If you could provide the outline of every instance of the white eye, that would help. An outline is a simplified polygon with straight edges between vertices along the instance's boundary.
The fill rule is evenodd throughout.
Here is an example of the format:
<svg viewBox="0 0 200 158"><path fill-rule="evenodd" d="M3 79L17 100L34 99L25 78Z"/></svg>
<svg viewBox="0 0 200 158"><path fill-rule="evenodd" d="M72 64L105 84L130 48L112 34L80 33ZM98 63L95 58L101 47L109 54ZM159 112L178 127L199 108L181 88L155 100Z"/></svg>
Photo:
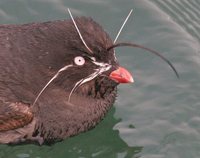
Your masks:
<svg viewBox="0 0 200 158"><path fill-rule="evenodd" d="M82 56L78 56L74 58L74 63L79 66L81 66L85 64L85 60Z"/></svg>

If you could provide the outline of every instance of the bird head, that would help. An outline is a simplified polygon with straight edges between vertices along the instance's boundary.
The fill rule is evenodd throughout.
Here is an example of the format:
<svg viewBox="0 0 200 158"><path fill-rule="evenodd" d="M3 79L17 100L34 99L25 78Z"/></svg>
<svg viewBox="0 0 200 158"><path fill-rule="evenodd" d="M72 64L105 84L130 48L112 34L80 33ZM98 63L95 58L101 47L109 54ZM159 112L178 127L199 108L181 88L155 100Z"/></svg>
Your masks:
<svg viewBox="0 0 200 158"><path fill-rule="evenodd" d="M158 52L138 44L125 42L117 43L113 42L108 35L99 24L94 21L90 18L82 17L73 18L70 12L72 20L67 22L66 26L65 24L64 41L65 51L60 51L65 54L61 56L64 58L59 60L63 62L61 64L62 66L40 92L36 98L34 104L42 93L51 82L55 80L56 83L62 86L69 92L68 101L70 101L70 97L75 91L80 92L84 94L91 94L91 91L95 91L98 89L99 85L95 85L95 83L100 81L100 79L102 83L102 78L105 80L103 90L110 87L116 87L120 83L133 83L134 81L132 76L126 68L121 67L116 58L114 48L124 46L135 47L143 49L147 51L156 55L165 61L173 70L179 79L179 75L174 67L169 60L164 57ZM77 89L83 87L84 90L77 91ZM56 64L59 65L58 61ZM63 25L61 28L63 29Z"/></svg>
<svg viewBox="0 0 200 158"><path fill-rule="evenodd" d="M90 18L83 17L79 17L74 19L76 26L78 26L78 32L76 29L73 21L69 21L66 26L64 44L67 51L62 53L64 53L63 58L62 65L57 72L45 86L40 92L36 99L34 103L36 102L39 97L49 84L53 81L58 85L63 87L67 91L69 92L68 100L70 101L70 97L72 96L74 92L88 94L95 90L93 88L99 86L99 81L104 82L105 88L116 87L120 83L131 83L134 81L132 75L124 68L120 66L115 55L114 49L107 49L113 45L113 41L110 39L109 35L105 32L101 26Z"/></svg>

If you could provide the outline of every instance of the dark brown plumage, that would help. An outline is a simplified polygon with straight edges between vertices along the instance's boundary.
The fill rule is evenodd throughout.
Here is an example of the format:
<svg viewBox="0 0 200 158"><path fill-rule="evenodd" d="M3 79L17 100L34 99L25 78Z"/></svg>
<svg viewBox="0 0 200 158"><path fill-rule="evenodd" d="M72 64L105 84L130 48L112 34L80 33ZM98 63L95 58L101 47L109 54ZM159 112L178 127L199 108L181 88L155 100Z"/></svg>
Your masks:
<svg viewBox="0 0 200 158"><path fill-rule="evenodd" d="M82 42L71 20L58 21L17 25L0 25L0 123L0 143L13 143L30 142L35 141L41 144L45 142L47 143L61 140L87 130L95 126L101 120L112 105L116 96L116 87L119 82L132 82L132 76L124 69L120 67L115 57L113 49L109 50L106 49L114 43L100 25L89 18L82 17L75 19L82 35L88 46L92 51L92 53L88 51ZM36 98L39 93L52 78L56 77L45 89L36 101ZM76 84L78 88L71 93Z"/></svg>

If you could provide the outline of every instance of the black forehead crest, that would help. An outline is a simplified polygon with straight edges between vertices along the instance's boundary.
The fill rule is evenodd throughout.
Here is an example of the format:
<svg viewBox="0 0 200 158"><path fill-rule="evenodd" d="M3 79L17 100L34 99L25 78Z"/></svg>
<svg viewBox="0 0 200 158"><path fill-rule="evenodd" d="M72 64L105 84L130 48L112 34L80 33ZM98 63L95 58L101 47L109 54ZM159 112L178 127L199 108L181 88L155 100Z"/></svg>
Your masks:
<svg viewBox="0 0 200 158"><path fill-rule="evenodd" d="M108 53L107 48L113 44L113 43L110 37L104 30L100 25L91 18L83 17L77 17L74 19L84 40L88 47L91 49L95 56L99 56L99 52L102 56L104 53ZM81 40L75 27L72 21L71 19L69 27L66 29L70 29L69 34L68 44L75 49L77 49L81 50L85 52L89 52L88 51Z"/></svg>

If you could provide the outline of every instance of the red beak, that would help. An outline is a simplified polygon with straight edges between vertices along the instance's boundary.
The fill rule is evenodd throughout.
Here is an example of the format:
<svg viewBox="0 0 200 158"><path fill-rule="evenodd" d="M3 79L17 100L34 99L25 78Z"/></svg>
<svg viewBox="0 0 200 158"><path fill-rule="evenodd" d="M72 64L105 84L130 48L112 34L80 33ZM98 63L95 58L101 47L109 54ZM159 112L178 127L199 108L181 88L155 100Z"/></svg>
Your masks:
<svg viewBox="0 0 200 158"><path fill-rule="evenodd" d="M121 67L120 67L116 70L115 70L112 72L111 73L109 77L115 81L119 83L133 83L134 81L132 76L125 68Z"/></svg>

